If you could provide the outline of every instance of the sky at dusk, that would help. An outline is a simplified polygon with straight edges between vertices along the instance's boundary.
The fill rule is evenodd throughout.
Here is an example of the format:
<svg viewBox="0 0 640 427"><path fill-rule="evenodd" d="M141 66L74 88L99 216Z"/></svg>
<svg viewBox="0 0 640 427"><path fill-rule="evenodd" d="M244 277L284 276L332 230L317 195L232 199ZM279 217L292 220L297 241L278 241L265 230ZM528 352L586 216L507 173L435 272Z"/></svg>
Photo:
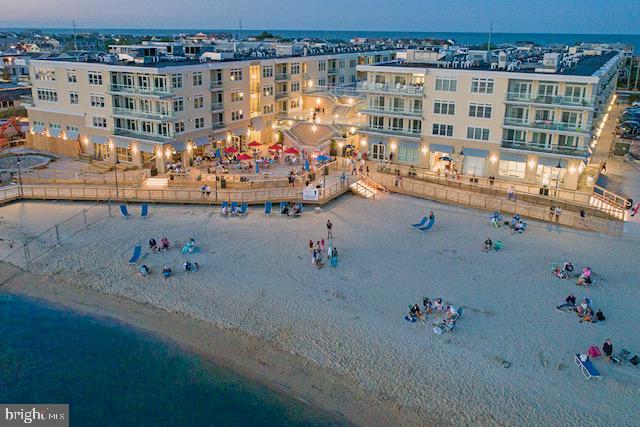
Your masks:
<svg viewBox="0 0 640 427"><path fill-rule="evenodd" d="M486 32L492 19L495 32L578 33L640 34L640 0L437 0L161 0L1 0L6 5L11 4L0 17L0 27L54 27L69 28L74 18L79 28L133 28L236 29L241 18L246 29L289 29L334 30Z"/></svg>

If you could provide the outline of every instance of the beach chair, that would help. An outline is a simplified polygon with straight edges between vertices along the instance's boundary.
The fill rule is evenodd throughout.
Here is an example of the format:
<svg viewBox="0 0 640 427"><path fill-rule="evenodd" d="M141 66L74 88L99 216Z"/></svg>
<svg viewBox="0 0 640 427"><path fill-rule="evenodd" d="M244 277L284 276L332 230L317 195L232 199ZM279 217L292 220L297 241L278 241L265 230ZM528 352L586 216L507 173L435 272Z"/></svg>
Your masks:
<svg viewBox="0 0 640 427"><path fill-rule="evenodd" d="M271 215L272 207L272 202L268 201L266 202L265 203L265 207L264 211L265 215L269 216Z"/></svg>
<svg viewBox="0 0 640 427"><path fill-rule="evenodd" d="M302 202L301 202L298 204L300 209L300 213L301 215L304 211L304 207Z"/></svg>
<svg viewBox="0 0 640 427"><path fill-rule="evenodd" d="M434 219L430 219L428 223L422 227L416 228L420 231L429 231L433 226L435 222L435 217Z"/></svg>
<svg viewBox="0 0 640 427"><path fill-rule="evenodd" d="M147 203L143 203L141 206L141 218L146 218L148 215L148 205Z"/></svg>
<svg viewBox="0 0 640 427"><path fill-rule="evenodd" d="M142 250L142 246L137 244L134 248L133 253L128 263L131 264L136 264L139 260L141 258Z"/></svg>
<svg viewBox="0 0 640 427"><path fill-rule="evenodd" d="M239 211L241 215L247 215L248 213L248 203L244 202L241 205L240 210L241 211Z"/></svg>
<svg viewBox="0 0 640 427"><path fill-rule="evenodd" d="M130 215L127 208L126 204L121 204L120 207L120 209L122 216L126 218L130 216Z"/></svg>
<svg viewBox="0 0 640 427"><path fill-rule="evenodd" d="M224 210L224 209L228 207L228 203L227 201L223 201L221 207L221 215Z"/></svg>
<svg viewBox="0 0 640 427"><path fill-rule="evenodd" d="M419 223L415 224L411 224L411 227L418 228L424 226L428 220L428 219L426 216L422 218Z"/></svg>
<svg viewBox="0 0 640 427"><path fill-rule="evenodd" d="M282 215L283 213L284 208L287 206L287 202L280 202L279 209L279 214Z"/></svg>
<svg viewBox="0 0 640 427"><path fill-rule="evenodd" d="M584 377L588 380L592 378L596 378L600 380L603 378L600 373L590 360L582 361L579 353L575 353L574 358L576 365L579 366Z"/></svg>
<svg viewBox="0 0 640 427"><path fill-rule="evenodd" d="M231 205L231 212L234 212L234 210L237 210L238 206L238 202L232 202Z"/></svg>

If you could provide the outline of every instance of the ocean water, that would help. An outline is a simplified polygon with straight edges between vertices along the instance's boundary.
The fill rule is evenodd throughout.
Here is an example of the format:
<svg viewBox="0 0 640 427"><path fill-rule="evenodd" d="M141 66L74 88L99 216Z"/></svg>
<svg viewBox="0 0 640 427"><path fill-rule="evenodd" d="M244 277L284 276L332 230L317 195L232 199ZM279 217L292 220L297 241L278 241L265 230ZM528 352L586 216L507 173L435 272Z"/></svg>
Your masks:
<svg viewBox="0 0 640 427"><path fill-rule="evenodd" d="M109 319L95 318L28 299L0 294L0 403L70 403L71 425L96 426L310 426L348 425L342 421L291 398L283 396L206 361L173 345Z"/></svg>
<svg viewBox="0 0 640 427"><path fill-rule="evenodd" d="M381 38L397 39L402 38L420 38L453 39L457 42L464 45L480 44L488 42L488 34L475 32L413 32L391 31L360 31L356 30L348 31L308 30L265 30L277 35L287 38L318 37L316 38L347 40L354 37ZM493 33L491 38L492 44L511 43L518 41L531 41L541 45L558 44L572 44L578 42L623 43L634 46L637 53L640 48L640 34L565 34L543 33ZM171 36L179 34L194 34L198 32L213 33L229 33L243 37L258 34L264 30L258 29L251 30L219 29L102 29L91 28L83 29L77 28L76 32L96 32L106 34L117 34ZM41 28L42 32L47 33L70 34L74 30L70 28ZM0 28L0 31L7 30L27 30L24 28L4 29Z"/></svg>

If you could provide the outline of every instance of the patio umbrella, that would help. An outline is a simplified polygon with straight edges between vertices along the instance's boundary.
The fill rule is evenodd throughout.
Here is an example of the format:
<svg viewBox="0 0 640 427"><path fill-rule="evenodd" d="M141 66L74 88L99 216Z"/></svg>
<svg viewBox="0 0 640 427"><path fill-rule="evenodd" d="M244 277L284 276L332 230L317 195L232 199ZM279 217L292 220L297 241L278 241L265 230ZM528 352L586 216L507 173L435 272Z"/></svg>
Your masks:
<svg viewBox="0 0 640 427"><path fill-rule="evenodd" d="M293 147L292 147L285 149L284 153L289 154L291 154L298 155L300 151Z"/></svg>
<svg viewBox="0 0 640 427"><path fill-rule="evenodd" d="M261 145L260 143L254 140L254 141L251 142L247 145L250 147L257 147Z"/></svg>
<svg viewBox="0 0 640 427"><path fill-rule="evenodd" d="M443 156L439 158L439 160L452 162L453 160L453 159L447 156Z"/></svg>
<svg viewBox="0 0 640 427"><path fill-rule="evenodd" d="M224 152L228 154L238 153L238 149L235 147L231 146L224 149Z"/></svg>
<svg viewBox="0 0 640 427"><path fill-rule="evenodd" d="M270 145L269 150L282 150L282 145L280 144L275 144L271 146Z"/></svg>
<svg viewBox="0 0 640 427"><path fill-rule="evenodd" d="M250 160L253 158L251 155L245 153L241 153L237 158L237 160L243 161Z"/></svg>
<svg viewBox="0 0 640 427"><path fill-rule="evenodd" d="M256 160L255 165L255 173L258 174L259 174L259 164Z"/></svg>
<svg viewBox="0 0 640 427"><path fill-rule="evenodd" d="M316 160L319 162L325 162L330 160L330 157L323 155L319 155Z"/></svg>

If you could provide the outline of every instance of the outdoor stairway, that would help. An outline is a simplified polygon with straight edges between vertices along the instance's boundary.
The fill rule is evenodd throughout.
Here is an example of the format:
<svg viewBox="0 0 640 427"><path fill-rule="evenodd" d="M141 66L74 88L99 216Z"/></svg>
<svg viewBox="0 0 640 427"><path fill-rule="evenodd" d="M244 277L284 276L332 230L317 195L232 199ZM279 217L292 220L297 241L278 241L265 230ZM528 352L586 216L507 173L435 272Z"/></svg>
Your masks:
<svg viewBox="0 0 640 427"><path fill-rule="evenodd" d="M593 195L590 200L589 204L597 209L610 215L621 220L625 220L625 214L626 210L622 209L620 206L609 202L600 197Z"/></svg>
<svg viewBox="0 0 640 427"><path fill-rule="evenodd" d="M168 186L168 178L164 177L151 177L146 179L144 186L146 187L159 188L163 188Z"/></svg>
<svg viewBox="0 0 640 427"><path fill-rule="evenodd" d="M353 193L360 196L368 199L373 198L375 199L376 194L379 192L378 190L363 180L360 180L350 184L350 188Z"/></svg>

